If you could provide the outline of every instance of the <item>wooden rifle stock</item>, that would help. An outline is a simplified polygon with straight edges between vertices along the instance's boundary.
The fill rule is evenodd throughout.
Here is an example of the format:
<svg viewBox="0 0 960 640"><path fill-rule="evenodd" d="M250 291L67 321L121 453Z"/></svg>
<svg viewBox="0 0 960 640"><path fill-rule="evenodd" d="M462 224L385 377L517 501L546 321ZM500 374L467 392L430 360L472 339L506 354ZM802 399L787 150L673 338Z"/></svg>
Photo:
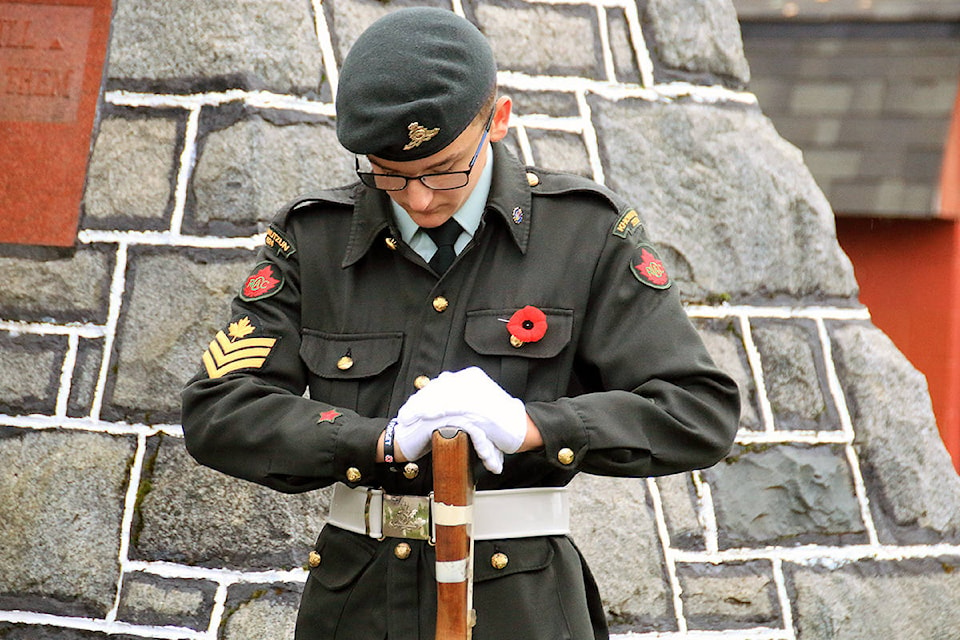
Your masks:
<svg viewBox="0 0 960 640"><path fill-rule="evenodd" d="M467 434L451 427L434 431L432 444L433 458L434 510L436 536L437 586L437 611L436 640L470 640L475 622L475 613L472 608L473 553L472 534L472 508L474 487L470 465L471 443Z"/></svg>

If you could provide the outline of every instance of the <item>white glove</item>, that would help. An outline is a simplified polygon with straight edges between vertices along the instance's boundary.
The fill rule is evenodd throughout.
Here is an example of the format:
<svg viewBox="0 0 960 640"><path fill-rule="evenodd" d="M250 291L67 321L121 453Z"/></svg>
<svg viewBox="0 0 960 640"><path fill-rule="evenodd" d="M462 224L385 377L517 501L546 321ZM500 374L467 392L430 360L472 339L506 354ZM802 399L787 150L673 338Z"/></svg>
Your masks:
<svg viewBox="0 0 960 640"><path fill-rule="evenodd" d="M487 468L496 474L502 471L503 453L517 452L526 437L527 417L523 402L509 395L480 368L471 367L457 372L445 372L411 397L400 409L397 416L396 441L403 455L413 460L424 454L429 448L433 430L448 426L462 428L471 438L474 448Z"/></svg>
<svg viewBox="0 0 960 640"><path fill-rule="evenodd" d="M504 453L514 453L520 448L526 435L527 417L523 402L509 395L482 370L475 366L456 372L445 372L411 397L400 409L397 416L400 423L411 424L417 421L430 421L437 427L452 423L443 423L444 419L466 418L483 429L489 439Z"/></svg>

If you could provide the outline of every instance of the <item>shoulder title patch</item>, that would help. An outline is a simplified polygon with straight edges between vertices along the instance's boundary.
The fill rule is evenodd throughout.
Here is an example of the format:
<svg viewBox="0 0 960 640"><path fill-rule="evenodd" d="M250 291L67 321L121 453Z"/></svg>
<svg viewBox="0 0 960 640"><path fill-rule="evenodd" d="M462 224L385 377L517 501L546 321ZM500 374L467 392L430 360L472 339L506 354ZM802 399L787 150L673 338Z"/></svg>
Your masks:
<svg viewBox="0 0 960 640"><path fill-rule="evenodd" d="M269 262L261 262L256 265L253 272L245 281L239 296L242 300L249 301L261 300L273 296L282 289L284 282L283 275L277 267Z"/></svg>
<svg viewBox="0 0 960 640"><path fill-rule="evenodd" d="M250 336L258 332L259 318L249 314L238 316L230 323L225 331L220 330L201 357L208 376L212 379L219 378L229 373L243 369L258 369L262 367L277 342L277 338Z"/></svg>
<svg viewBox="0 0 960 640"><path fill-rule="evenodd" d="M630 269L634 276L642 283L656 289L668 289L672 284L661 259L652 245L645 243L641 243L636 246L630 262Z"/></svg>
<svg viewBox="0 0 960 640"><path fill-rule="evenodd" d="M629 209L620 216L612 232L613 235L622 238L626 238L630 233L643 226L637 212L633 209Z"/></svg>
<svg viewBox="0 0 960 640"><path fill-rule="evenodd" d="M271 225L267 230L265 235L264 244L275 251L277 255L284 258L288 258L297 251L296 249L287 237L280 231Z"/></svg>

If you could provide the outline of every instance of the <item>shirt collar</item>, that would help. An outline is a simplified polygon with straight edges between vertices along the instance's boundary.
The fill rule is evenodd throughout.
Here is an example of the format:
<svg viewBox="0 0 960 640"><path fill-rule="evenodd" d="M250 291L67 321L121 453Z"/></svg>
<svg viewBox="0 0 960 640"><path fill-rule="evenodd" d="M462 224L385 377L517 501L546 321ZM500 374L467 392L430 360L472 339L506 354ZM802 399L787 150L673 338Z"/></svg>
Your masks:
<svg viewBox="0 0 960 640"><path fill-rule="evenodd" d="M480 209L480 217L487 208L493 211L502 218L518 248L525 254L529 238L531 219L531 188L527 181L524 167L501 142L491 143L488 161L490 180L485 206ZM384 192L358 185L358 193L356 197L350 237L342 264L346 268L358 261L369 249L377 237L386 229L391 229L390 233L401 237L398 220L392 215L391 198ZM479 228L473 225L472 234Z"/></svg>

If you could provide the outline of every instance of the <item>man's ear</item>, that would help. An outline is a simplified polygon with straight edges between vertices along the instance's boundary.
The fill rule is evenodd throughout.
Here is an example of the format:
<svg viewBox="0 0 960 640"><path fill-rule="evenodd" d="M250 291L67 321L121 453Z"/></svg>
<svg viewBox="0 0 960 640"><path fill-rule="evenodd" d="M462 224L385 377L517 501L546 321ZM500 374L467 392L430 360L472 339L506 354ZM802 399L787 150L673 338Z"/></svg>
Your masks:
<svg viewBox="0 0 960 640"><path fill-rule="evenodd" d="M494 142L502 140L507 135L509 128L509 124L512 108L512 100L508 97L502 96L497 101L489 135L489 139Z"/></svg>

